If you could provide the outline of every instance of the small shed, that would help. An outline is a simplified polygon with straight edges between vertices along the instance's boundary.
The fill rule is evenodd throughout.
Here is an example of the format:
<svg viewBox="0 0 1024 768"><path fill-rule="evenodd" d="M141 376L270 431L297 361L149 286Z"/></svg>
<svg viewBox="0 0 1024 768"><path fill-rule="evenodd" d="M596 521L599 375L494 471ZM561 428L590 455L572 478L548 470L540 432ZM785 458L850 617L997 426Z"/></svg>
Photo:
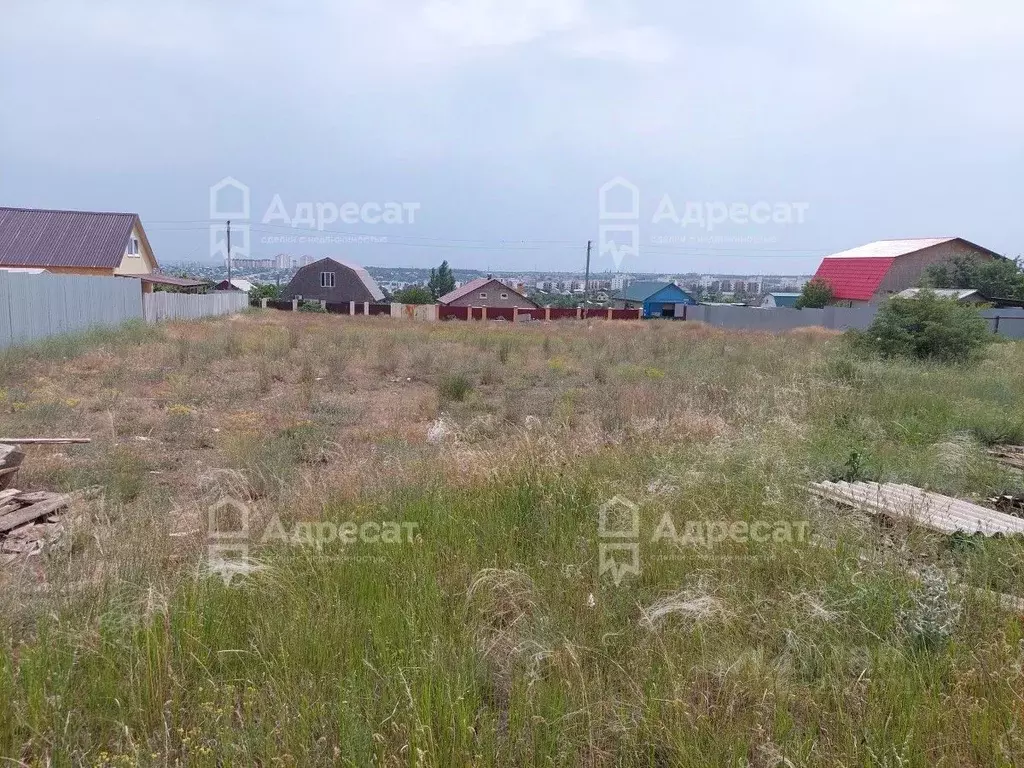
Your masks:
<svg viewBox="0 0 1024 768"><path fill-rule="evenodd" d="M616 309L633 309L642 308L644 318L660 317L667 318L674 318L676 305L696 305L697 303L692 296L674 283L651 281L633 282L611 298Z"/></svg>
<svg viewBox="0 0 1024 768"><path fill-rule="evenodd" d="M800 293L779 292L773 292L767 294L760 305L764 308L795 308L796 303L800 296Z"/></svg>

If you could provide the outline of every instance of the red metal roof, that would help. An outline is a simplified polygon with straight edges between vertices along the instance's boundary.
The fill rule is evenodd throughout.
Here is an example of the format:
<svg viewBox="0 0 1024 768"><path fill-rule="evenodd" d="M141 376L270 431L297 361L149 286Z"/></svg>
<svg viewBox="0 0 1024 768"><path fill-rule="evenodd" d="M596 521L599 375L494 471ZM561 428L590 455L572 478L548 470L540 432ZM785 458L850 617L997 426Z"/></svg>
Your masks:
<svg viewBox="0 0 1024 768"><path fill-rule="evenodd" d="M437 301L441 304L445 304L458 299L490 282L490 279L481 277L469 281L440 297Z"/></svg>
<svg viewBox="0 0 1024 768"><path fill-rule="evenodd" d="M139 221L135 213L108 213L0 207L0 266L29 267L87 267L116 268L121 264L132 228Z"/></svg>
<svg viewBox="0 0 1024 768"><path fill-rule="evenodd" d="M820 265L814 277L830 283L835 299L865 301L870 300L877 290L896 257L825 257Z"/></svg>
<svg viewBox="0 0 1024 768"><path fill-rule="evenodd" d="M482 277L471 280L450 292L442 296L438 299L438 303L445 305L461 298L493 282L498 283L503 289L515 294L528 302L533 303L519 292L497 279L492 277Z"/></svg>

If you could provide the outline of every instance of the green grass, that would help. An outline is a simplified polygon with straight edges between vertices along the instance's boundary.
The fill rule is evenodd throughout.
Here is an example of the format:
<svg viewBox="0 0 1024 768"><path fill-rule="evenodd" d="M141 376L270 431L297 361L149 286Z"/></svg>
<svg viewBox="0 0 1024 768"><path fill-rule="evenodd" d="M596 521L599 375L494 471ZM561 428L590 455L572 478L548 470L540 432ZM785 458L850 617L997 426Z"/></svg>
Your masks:
<svg viewBox="0 0 1024 768"><path fill-rule="evenodd" d="M340 326L346 372L389 346L397 379L415 375L430 349L438 371L426 373L441 405L456 401L460 441L435 447L381 436L364 471L389 473L355 492L329 485L331 473L366 457L333 440L330 416L223 443L223 462L264 492L253 519L252 551L263 568L226 586L217 576L196 576L207 543L200 535L185 557L161 543L170 498L148 499L144 468L135 453L101 447L93 462L120 517L124 551L104 552L119 568L99 579L82 581L82 553L54 553L46 597L19 596L0 626L0 753L20 762L60 765L608 765L858 766L1011 765L1024 761L1020 692L1024 687L1024 627L969 586L1024 596L1024 545L1018 541L950 537L879 525L859 515L815 502L804 490L809 480L842 475L909 482L968 498L1024 490L1020 476L990 461L983 449L991 440L1023 438L1024 346L995 344L977 366L955 367L862 357L837 338L755 336L652 323L632 336L602 327L546 326L542 331L468 326L400 327L386 339L370 320ZM415 522L416 541L331 543L319 549L259 539L275 513L283 523ZM638 504L640 572L617 585L599 572L598 509L616 494ZM653 535L667 514L679 532L692 522L807 522L811 541L720 542L711 547L681 546ZM185 355L196 372L247 363L249 338L211 337ZM501 364L504 374L457 398L450 380ZM304 352L305 337L260 334L285 355ZM335 390L315 390L307 399L311 409ZM225 360L205 353L205 344L234 353ZM67 418L56 410L31 416L45 421ZM289 386L319 386L309 374ZM541 426L521 427L528 412ZM478 423L504 419L488 431Z"/></svg>

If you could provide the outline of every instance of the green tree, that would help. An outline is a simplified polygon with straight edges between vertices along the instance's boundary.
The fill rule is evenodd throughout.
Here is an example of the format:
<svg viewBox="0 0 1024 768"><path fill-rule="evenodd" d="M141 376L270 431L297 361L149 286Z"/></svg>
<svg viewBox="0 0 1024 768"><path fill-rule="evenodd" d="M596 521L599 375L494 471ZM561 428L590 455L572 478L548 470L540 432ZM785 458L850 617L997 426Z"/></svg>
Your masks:
<svg viewBox="0 0 1024 768"><path fill-rule="evenodd" d="M249 294L250 300L258 301L263 298L272 299L276 299L280 298L281 291L279 286L275 284L266 284L264 285L255 285L250 289Z"/></svg>
<svg viewBox="0 0 1024 768"><path fill-rule="evenodd" d="M431 269L429 281L427 286L435 299L448 293L455 289L455 280L454 275L447 261L445 259L437 269Z"/></svg>
<svg viewBox="0 0 1024 768"><path fill-rule="evenodd" d="M978 290L984 297L1024 299L1024 273L1019 259L1001 259L983 260L967 257L956 257L950 263L931 265L926 269L921 281L922 287L941 289L954 289L958 288Z"/></svg>
<svg viewBox="0 0 1024 768"><path fill-rule="evenodd" d="M821 278L813 278L804 285L800 295L795 302L796 309L811 308L823 308L829 305L834 299L834 293L830 284Z"/></svg>
<svg viewBox="0 0 1024 768"><path fill-rule="evenodd" d="M903 356L926 360L936 360L944 362L963 362L976 358L991 339L988 324L974 307L939 297L927 288L912 298L893 297L883 304L870 327L859 337L866 346L884 356Z"/></svg>
<svg viewBox="0 0 1024 768"><path fill-rule="evenodd" d="M411 286L407 288L394 291L393 298L395 302L406 304L433 304L436 299L432 292L429 288L421 286Z"/></svg>

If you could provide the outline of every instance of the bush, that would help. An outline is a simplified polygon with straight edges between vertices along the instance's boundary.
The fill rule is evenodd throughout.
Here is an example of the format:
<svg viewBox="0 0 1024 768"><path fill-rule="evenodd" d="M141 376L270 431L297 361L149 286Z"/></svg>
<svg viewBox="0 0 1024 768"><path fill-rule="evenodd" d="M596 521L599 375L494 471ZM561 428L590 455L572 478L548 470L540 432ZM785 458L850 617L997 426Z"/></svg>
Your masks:
<svg viewBox="0 0 1024 768"><path fill-rule="evenodd" d="M472 391L473 387L469 379L464 374L451 374L443 377L438 384L439 395L442 403L463 401L468 394Z"/></svg>
<svg viewBox="0 0 1024 768"><path fill-rule="evenodd" d="M306 300L299 303L298 308L299 312L326 313L326 309L317 301Z"/></svg>
<svg viewBox="0 0 1024 768"><path fill-rule="evenodd" d="M398 290L393 295L394 301L405 304L420 305L433 304L435 301L433 294L426 288L422 286L411 286L407 288Z"/></svg>
<svg viewBox="0 0 1024 768"><path fill-rule="evenodd" d="M805 284L798 299L795 304L796 309L811 308L823 308L832 302L834 295L831 285L823 279L815 277Z"/></svg>
<svg viewBox="0 0 1024 768"><path fill-rule="evenodd" d="M938 297L931 291L923 290L914 298L893 297L882 306L872 324L859 338L868 348L884 356L904 356L925 360L935 360L943 362L964 362L977 357L991 338L987 323L973 307Z"/></svg>

